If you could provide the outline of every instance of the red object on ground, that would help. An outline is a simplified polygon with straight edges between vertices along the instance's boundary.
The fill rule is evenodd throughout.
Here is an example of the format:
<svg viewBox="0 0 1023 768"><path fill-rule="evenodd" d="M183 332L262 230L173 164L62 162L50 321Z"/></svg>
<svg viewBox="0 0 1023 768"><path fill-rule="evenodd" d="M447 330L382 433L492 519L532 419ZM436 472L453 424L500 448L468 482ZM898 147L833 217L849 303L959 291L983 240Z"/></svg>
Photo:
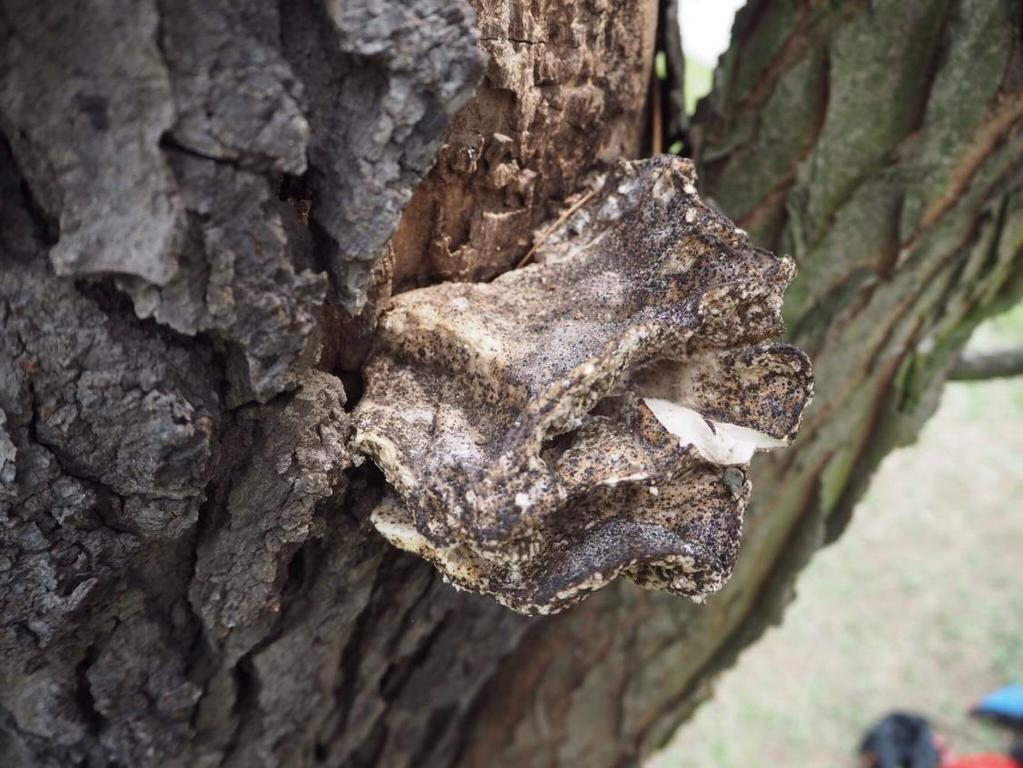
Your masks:
<svg viewBox="0 0 1023 768"><path fill-rule="evenodd" d="M955 758L947 762L942 762L941 768L1023 768L1021 765L1014 760L1006 756L994 754L981 754Z"/></svg>

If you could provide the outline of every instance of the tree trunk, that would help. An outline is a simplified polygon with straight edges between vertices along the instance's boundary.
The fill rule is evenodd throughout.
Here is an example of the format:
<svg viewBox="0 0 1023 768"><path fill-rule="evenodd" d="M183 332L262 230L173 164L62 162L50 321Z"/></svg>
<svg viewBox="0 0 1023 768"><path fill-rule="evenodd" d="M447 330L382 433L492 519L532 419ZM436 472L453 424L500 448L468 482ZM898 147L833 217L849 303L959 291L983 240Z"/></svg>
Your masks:
<svg viewBox="0 0 1023 768"><path fill-rule="evenodd" d="M797 573L817 547L839 535L881 457L919 431L973 327L1023 291L1023 75L1020 6L1011 0L752 1L739 16L712 95L702 103L687 136L709 197L763 246L793 255L801 271L785 300L789 336L814 358L818 394L794 449L757 458L741 553L729 585L702 606L618 581L558 616L526 619L481 596L456 592L427 564L386 544L367 521L386 488L378 471L349 457L350 419L378 317L392 293L441 280L485 280L513 267L594 169L655 144L651 123L680 126L650 85L658 11L655 2L473 0L473 9L451 0L367 1L336 4L109 0L84 7L6 0L0 4L0 552L0 762L11 765L632 765L669 736L741 650L782 614Z"/></svg>

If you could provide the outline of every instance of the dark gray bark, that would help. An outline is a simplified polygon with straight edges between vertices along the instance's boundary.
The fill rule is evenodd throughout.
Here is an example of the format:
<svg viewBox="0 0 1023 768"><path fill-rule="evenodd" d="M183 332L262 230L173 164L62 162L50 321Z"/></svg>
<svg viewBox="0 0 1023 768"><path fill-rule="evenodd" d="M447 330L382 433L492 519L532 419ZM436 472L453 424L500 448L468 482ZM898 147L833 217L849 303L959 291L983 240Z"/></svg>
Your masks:
<svg viewBox="0 0 1023 768"><path fill-rule="evenodd" d="M779 615L800 567L820 544L839 533L881 456L916 434L973 327L1023 288L1023 84L1020 8L1009 0L895 0L835 4L756 0L742 12L714 92L690 130L707 193L763 245L792 254L802 270L785 305L791 335L815 360L818 397L796 449L754 464L756 492L733 582L703 607L617 583L555 618L525 619L481 597L455 592L425 563L390 548L365 522L384 489L372 466L350 466L348 417L378 312L392 291L439 279L486 279L513 266L589 170L642 147L657 4L476 1L474 10L449 0L260 6L244 2L103 2L80 7L6 0L0 10L0 762L15 765L629 765L666 738L709 689L713 676Z"/></svg>

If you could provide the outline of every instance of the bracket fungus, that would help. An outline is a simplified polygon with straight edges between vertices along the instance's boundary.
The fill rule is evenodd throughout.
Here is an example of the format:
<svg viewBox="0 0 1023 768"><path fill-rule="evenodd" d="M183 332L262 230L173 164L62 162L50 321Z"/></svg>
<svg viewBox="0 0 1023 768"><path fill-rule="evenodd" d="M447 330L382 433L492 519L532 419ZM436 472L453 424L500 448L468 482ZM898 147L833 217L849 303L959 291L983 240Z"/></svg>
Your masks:
<svg viewBox="0 0 1023 768"><path fill-rule="evenodd" d="M388 541L432 561L455 586L490 595L513 610L531 614L556 612L623 574L645 587L666 590L698 600L723 585L736 559L743 512L749 497L748 463L755 451L789 443L812 396L812 373L804 352L772 339L782 332L782 292L795 274L793 261L750 246L747 235L697 198L691 162L674 157L658 157L619 165L597 181L598 191L547 235L530 266L503 274L489 283L447 283L399 294L381 322L376 351L366 370L366 391L356 410L353 448L379 465L395 492L376 509L371 522Z"/></svg>

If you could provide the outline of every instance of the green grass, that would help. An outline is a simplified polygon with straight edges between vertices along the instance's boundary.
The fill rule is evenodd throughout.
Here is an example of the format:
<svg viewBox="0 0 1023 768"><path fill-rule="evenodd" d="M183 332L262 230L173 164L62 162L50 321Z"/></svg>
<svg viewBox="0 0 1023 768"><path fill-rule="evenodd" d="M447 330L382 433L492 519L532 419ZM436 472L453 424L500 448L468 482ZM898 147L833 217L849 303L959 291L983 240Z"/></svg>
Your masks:
<svg viewBox="0 0 1023 768"><path fill-rule="evenodd" d="M659 768L733 768L764 765L834 768L856 765L852 752L866 726L894 707L926 713L960 752L1001 748L1005 735L968 717L965 711L975 697L1007 681L1023 681L1023 592L1020 565L1023 537L1023 378L988 382L948 385L940 408L915 445L891 454L880 468L848 531L838 543L818 554L798 583L798 596L782 627L772 630L720 679L716 695L649 765ZM980 328L970 347L986 350L1023 343L1023 305Z"/></svg>
<svg viewBox="0 0 1023 768"><path fill-rule="evenodd" d="M987 351L1001 347L1023 345L1023 301L1008 311L992 319L978 328L970 342L971 348L980 351Z"/></svg>

